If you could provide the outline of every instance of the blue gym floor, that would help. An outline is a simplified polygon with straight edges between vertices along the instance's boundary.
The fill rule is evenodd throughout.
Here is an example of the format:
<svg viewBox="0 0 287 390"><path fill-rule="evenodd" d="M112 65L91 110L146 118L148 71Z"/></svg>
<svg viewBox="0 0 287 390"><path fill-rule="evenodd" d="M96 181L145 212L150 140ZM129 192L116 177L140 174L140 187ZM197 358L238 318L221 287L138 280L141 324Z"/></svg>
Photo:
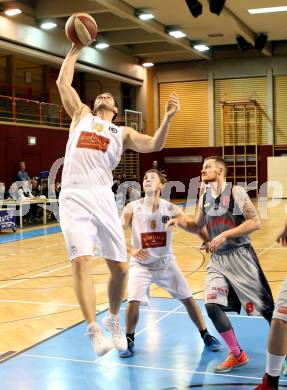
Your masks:
<svg viewBox="0 0 287 390"><path fill-rule="evenodd" d="M225 374L216 374L212 371L216 365L226 357L227 352L226 348L219 352L214 353L207 351L204 347L199 334L189 319L183 306L177 300L162 298L152 298L152 308L143 307L140 314L135 345L135 355L127 359L119 358L116 349L101 357L97 358L93 351L88 338L85 334L86 328L85 324L81 323L57 335L2 363L0 367L1 389L10 390L120 390L162 390L199 388L210 389L253 389L255 384L259 383L264 372L265 362L265 351L268 333L268 326L262 318L232 315L231 319L241 345L247 352L250 360L249 364ZM215 330L205 314L209 330L215 334ZM282 387L287 387L287 380L282 379L281 383ZM125 303L120 314L123 321ZM102 319L105 313L98 314L98 320ZM203 303L199 301L203 312L205 313Z"/></svg>

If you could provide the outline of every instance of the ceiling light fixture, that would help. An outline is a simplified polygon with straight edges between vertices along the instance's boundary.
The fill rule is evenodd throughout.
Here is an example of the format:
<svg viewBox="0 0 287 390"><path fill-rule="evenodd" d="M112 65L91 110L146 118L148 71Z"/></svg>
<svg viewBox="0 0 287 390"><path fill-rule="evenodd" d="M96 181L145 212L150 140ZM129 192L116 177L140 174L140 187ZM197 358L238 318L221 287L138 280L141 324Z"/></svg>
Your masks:
<svg viewBox="0 0 287 390"><path fill-rule="evenodd" d="M181 38L185 37L186 35L186 34L179 30L175 30L169 29L168 32L169 35L173 37L178 39Z"/></svg>
<svg viewBox="0 0 287 390"><path fill-rule="evenodd" d="M45 30L50 30L55 28L56 26L57 28L57 24L53 22L45 22L41 23L40 27Z"/></svg>
<svg viewBox="0 0 287 390"><path fill-rule="evenodd" d="M95 48L100 49L100 50L108 48L110 46L109 44L104 42L99 42L101 43L97 43L95 46Z"/></svg>
<svg viewBox="0 0 287 390"><path fill-rule="evenodd" d="M22 13L22 11L20 9L16 8L10 8L12 9L8 9L4 11L5 15L8 16L14 16Z"/></svg>
<svg viewBox="0 0 287 390"><path fill-rule="evenodd" d="M210 12L216 14L216 15L220 15L225 5L226 0L209 0L209 4Z"/></svg>
<svg viewBox="0 0 287 390"><path fill-rule="evenodd" d="M191 13L195 18L202 14L203 7L202 5L199 1L195 0L186 0L186 3Z"/></svg>
<svg viewBox="0 0 287 390"><path fill-rule="evenodd" d="M207 45L203 44L197 44L193 46L194 49L200 52L208 51L210 49Z"/></svg>
<svg viewBox="0 0 287 390"><path fill-rule="evenodd" d="M141 9L137 9L135 12L136 16L140 19L144 21L150 20L154 18L154 16L151 11Z"/></svg>
<svg viewBox="0 0 287 390"><path fill-rule="evenodd" d="M141 66L148 68L149 67L153 67L154 65L154 63L150 62L145 62L141 64L143 65Z"/></svg>
<svg viewBox="0 0 287 390"><path fill-rule="evenodd" d="M255 14L270 13L283 12L287 12L287 6L278 6L276 7L270 7L262 8L248 9L248 12L253 15Z"/></svg>

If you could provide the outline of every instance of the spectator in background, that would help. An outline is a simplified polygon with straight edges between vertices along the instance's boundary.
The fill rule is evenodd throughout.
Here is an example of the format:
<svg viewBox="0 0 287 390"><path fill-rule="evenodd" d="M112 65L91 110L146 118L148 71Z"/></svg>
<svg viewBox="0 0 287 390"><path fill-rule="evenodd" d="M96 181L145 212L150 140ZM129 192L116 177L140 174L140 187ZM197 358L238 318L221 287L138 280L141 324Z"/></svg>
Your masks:
<svg viewBox="0 0 287 390"><path fill-rule="evenodd" d="M132 181L139 182L138 178L136 174L135 173L132 177Z"/></svg>
<svg viewBox="0 0 287 390"><path fill-rule="evenodd" d="M30 180L30 178L27 172L26 173L26 169L25 162L23 161L19 163L19 169L16 176L16 181L25 181Z"/></svg>
<svg viewBox="0 0 287 390"><path fill-rule="evenodd" d="M141 198L141 193L138 189L133 187L134 186L129 186L127 189L127 196L126 203L130 202L135 201Z"/></svg>
<svg viewBox="0 0 287 390"><path fill-rule="evenodd" d="M5 192L6 186L4 182L0 182L0 201L4 200L6 198L6 194Z"/></svg>
<svg viewBox="0 0 287 390"><path fill-rule="evenodd" d="M154 160L152 164L152 169L159 170L160 171L158 164L158 161Z"/></svg>
<svg viewBox="0 0 287 390"><path fill-rule="evenodd" d="M17 187L17 183L15 182L11 184L8 194L7 199L11 199L16 201L20 199L20 195L19 191Z"/></svg>
<svg viewBox="0 0 287 390"><path fill-rule="evenodd" d="M55 194L57 199L58 199L60 194L61 188L61 183L60 181L56 181L55 184Z"/></svg>
<svg viewBox="0 0 287 390"><path fill-rule="evenodd" d="M34 198L34 197L31 191L31 186L30 181L26 180L25 179L22 183L21 187L19 187L19 189L20 199L24 200L28 198Z"/></svg>
<svg viewBox="0 0 287 390"><path fill-rule="evenodd" d="M31 180L31 192L34 197L38 197L40 195L40 191L38 179L34 177Z"/></svg>

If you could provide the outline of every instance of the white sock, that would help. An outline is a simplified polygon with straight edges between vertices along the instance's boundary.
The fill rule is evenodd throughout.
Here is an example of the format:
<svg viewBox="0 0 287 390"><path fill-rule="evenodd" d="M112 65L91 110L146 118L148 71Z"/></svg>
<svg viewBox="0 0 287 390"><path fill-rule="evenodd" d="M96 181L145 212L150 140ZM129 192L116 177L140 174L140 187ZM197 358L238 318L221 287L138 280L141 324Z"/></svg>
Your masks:
<svg viewBox="0 0 287 390"><path fill-rule="evenodd" d="M88 332L94 328L99 328L99 326L97 322L91 322L93 323L89 323L87 327L87 330Z"/></svg>
<svg viewBox="0 0 287 390"><path fill-rule="evenodd" d="M285 360L285 355L283 356L279 356L271 354L267 351L266 368L266 373L273 377L278 377L280 376L284 360Z"/></svg>
<svg viewBox="0 0 287 390"><path fill-rule="evenodd" d="M108 318L112 320L119 320L119 314L112 314L109 310L108 314Z"/></svg>

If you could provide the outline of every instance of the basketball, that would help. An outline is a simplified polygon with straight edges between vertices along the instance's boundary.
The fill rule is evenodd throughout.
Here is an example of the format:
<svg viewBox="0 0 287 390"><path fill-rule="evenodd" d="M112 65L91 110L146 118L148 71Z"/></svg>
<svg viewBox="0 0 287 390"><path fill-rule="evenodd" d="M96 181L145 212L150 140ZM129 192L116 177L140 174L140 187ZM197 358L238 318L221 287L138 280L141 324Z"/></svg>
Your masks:
<svg viewBox="0 0 287 390"><path fill-rule="evenodd" d="M77 13L70 16L66 23L65 27L65 31L67 36L69 40L78 46L89 46L96 39L97 33L97 26L96 22L93 17L85 13Z"/></svg>

